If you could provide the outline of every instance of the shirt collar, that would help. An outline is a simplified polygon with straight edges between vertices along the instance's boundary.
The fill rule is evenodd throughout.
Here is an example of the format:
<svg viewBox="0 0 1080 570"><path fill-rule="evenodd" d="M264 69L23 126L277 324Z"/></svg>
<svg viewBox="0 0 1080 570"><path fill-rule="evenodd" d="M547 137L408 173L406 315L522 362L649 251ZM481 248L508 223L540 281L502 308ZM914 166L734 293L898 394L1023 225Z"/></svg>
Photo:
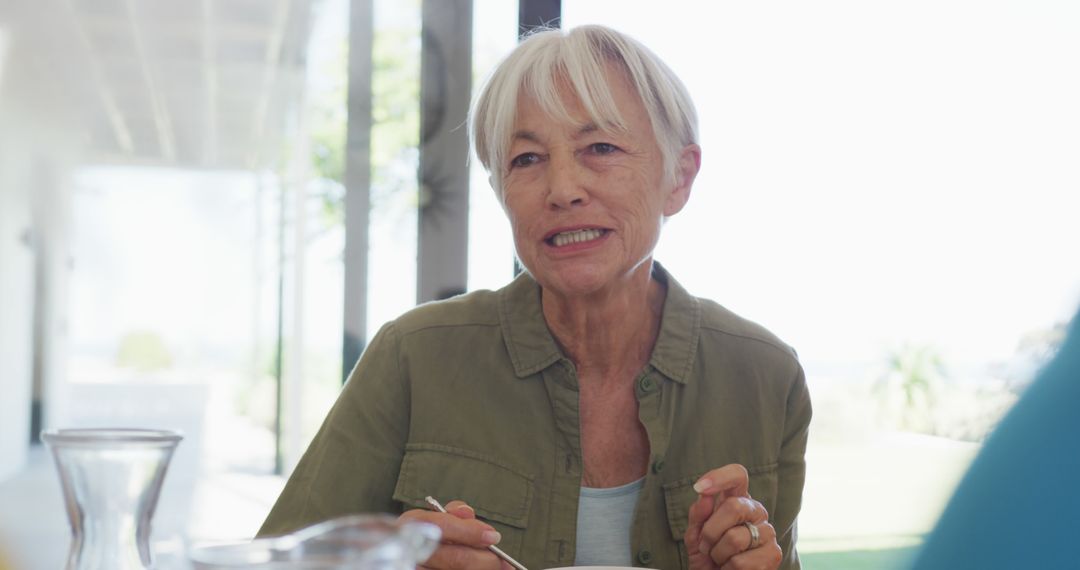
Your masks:
<svg viewBox="0 0 1080 570"><path fill-rule="evenodd" d="M540 287L529 274L524 272L499 292L499 317L505 343L517 376L523 378L550 366L562 358L562 353L546 325L542 312ZM654 262L653 277L668 287L661 321L660 331L649 364L668 378L684 384L689 378L697 347L701 323L701 309L699 300L690 295L659 263Z"/></svg>

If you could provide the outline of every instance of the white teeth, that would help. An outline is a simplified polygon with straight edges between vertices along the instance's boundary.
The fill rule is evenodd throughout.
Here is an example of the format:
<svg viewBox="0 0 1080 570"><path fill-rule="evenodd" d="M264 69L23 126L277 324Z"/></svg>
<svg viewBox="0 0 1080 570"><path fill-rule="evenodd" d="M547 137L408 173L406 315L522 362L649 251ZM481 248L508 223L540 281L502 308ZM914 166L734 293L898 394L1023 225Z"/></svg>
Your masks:
<svg viewBox="0 0 1080 570"><path fill-rule="evenodd" d="M586 229L556 234L552 239L552 241L556 247L561 247L573 243L577 243L589 241L597 239L603 235L604 231L599 229Z"/></svg>

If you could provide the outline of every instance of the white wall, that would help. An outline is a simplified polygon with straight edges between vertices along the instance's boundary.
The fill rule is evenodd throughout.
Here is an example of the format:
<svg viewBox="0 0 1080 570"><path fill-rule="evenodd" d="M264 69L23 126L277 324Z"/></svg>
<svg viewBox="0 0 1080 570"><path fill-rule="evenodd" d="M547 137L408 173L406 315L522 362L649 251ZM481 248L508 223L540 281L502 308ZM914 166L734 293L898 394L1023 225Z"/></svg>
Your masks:
<svg viewBox="0 0 1080 570"><path fill-rule="evenodd" d="M30 230L32 217L30 193L20 178L19 160L25 156L12 140L9 130L0 131L0 481L10 475L22 465L25 459L29 438L30 399L32 376L32 347L34 258L31 249L23 240ZM0 125L3 112L0 108Z"/></svg>
<svg viewBox="0 0 1080 570"><path fill-rule="evenodd" d="M41 369L46 400L64 373L64 360L68 240L70 224L70 172L76 158L79 138L70 114L63 111L39 86L27 81L25 73L18 74L16 51L10 37L0 33L0 481L9 476L24 464L29 446L34 366L34 303L41 303L43 320ZM35 289L35 272L44 279Z"/></svg>

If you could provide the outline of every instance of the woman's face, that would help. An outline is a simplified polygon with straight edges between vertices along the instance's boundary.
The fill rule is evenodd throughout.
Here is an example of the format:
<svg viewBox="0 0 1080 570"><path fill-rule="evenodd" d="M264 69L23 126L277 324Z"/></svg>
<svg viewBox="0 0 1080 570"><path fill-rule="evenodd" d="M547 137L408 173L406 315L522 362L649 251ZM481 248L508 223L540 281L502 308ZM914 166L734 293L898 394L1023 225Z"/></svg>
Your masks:
<svg viewBox="0 0 1080 570"><path fill-rule="evenodd" d="M507 173L503 178L502 197L512 226L517 252L523 264L545 289L566 296L585 296L615 287L647 266L659 237L664 218L678 212L686 202L699 159L698 146L689 144L679 158L679 183L665 176L663 159L644 106L621 73L608 69L607 75L612 94L628 128L626 132L607 131L593 123L573 93L563 94L572 122L562 122L544 113L532 97L522 96L518 102Z"/></svg>

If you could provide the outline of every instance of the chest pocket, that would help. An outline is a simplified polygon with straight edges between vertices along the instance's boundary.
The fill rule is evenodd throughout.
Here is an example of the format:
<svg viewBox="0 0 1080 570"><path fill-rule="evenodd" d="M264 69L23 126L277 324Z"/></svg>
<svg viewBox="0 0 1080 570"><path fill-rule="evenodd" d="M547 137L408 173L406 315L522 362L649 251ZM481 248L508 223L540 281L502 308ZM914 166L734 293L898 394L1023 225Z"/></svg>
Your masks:
<svg viewBox="0 0 1080 570"><path fill-rule="evenodd" d="M688 525L689 508L699 497L692 486L704 473L675 481L662 485L669 526L673 540L679 541L679 549L683 569L688 568L688 560L683 538ZM748 468L749 478L749 492L752 498L760 502L771 515L774 509L778 491L778 464L774 463L762 466Z"/></svg>
<svg viewBox="0 0 1080 570"><path fill-rule="evenodd" d="M498 546L512 556L519 555L533 495L533 477L517 470L493 458L467 450L442 445L413 443L407 445L393 496L394 500L403 503L406 508L430 508L424 500L429 495L445 504L455 500L464 501L475 510L477 517L492 525L503 537Z"/></svg>

